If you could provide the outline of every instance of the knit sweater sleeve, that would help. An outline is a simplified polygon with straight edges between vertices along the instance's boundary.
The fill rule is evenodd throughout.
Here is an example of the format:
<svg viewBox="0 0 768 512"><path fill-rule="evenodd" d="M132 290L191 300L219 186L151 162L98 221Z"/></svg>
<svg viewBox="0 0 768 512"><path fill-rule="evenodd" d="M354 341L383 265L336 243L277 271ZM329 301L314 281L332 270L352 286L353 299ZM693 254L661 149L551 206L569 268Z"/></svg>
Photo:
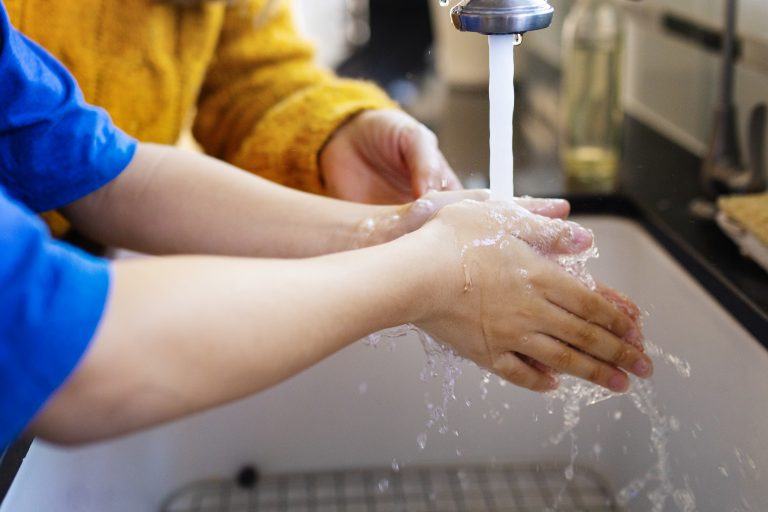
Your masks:
<svg viewBox="0 0 768 512"><path fill-rule="evenodd" d="M351 116L365 109L395 108L396 104L379 88L369 82L341 79L315 65L313 47L300 37L295 30L288 1L280 0L272 12L264 11L266 0L250 0L246 3L235 3L227 9L216 56L209 69L200 96L193 132L198 141L208 153L279 183L311 192L323 193L317 155L333 132Z"/></svg>

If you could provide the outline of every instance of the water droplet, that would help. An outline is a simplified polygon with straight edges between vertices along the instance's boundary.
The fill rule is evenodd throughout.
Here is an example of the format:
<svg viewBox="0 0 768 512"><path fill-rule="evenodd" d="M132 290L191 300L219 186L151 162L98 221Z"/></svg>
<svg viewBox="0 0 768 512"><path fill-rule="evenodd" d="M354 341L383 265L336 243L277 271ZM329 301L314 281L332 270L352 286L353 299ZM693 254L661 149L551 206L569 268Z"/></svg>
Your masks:
<svg viewBox="0 0 768 512"><path fill-rule="evenodd" d="M686 489L679 489L674 492L673 496L673 500L681 512L693 512L696 510L696 506L695 499L693 494L690 490Z"/></svg>
<svg viewBox="0 0 768 512"><path fill-rule="evenodd" d="M443 7L447 6L449 4L449 0L439 0L439 5Z"/></svg>
<svg viewBox="0 0 768 512"><path fill-rule="evenodd" d="M572 465L570 465L565 469L564 474L566 480L571 481L574 477L574 469Z"/></svg>
<svg viewBox="0 0 768 512"><path fill-rule="evenodd" d="M469 270L468 265L465 263L462 264L465 279L464 292L468 292L472 291L472 279Z"/></svg>
<svg viewBox="0 0 768 512"><path fill-rule="evenodd" d="M392 462L391 467L394 472L399 472L400 470L400 466L397 460L393 458Z"/></svg>
<svg viewBox="0 0 768 512"><path fill-rule="evenodd" d="M728 477L729 475L727 467L723 465L719 465L721 466L718 466L718 469L723 476Z"/></svg>
<svg viewBox="0 0 768 512"><path fill-rule="evenodd" d="M424 450L426 446L427 437L427 433L422 433L417 436L417 443L419 447L420 450Z"/></svg>
<svg viewBox="0 0 768 512"><path fill-rule="evenodd" d="M361 382L358 386L358 394L361 395L365 394L367 392L368 388L368 386L366 382Z"/></svg>
<svg viewBox="0 0 768 512"><path fill-rule="evenodd" d="M389 480L385 478L383 478L378 481L377 486L379 492L382 493L386 492L389 488Z"/></svg>
<svg viewBox="0 0 768 512"><path fill-rule="evenodd" d="M613 413L613 419L617 421L621 419L622 417L622 412L619 410L618 410Z"/></svg>
<svg viewBox="0 0 768 512"><path fill-rule="evenodd" d="M520 45L522 43L523 39L523 38L522 34L513 34L513 44L516 46Z"/></svg>

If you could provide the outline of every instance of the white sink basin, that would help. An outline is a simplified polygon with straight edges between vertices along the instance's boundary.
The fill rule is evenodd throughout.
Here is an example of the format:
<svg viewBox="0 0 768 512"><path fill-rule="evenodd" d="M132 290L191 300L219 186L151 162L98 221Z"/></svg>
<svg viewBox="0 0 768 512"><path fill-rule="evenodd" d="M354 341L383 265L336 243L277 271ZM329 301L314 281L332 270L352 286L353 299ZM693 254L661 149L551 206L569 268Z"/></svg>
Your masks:
<svg viewBox="0 0 768 512"><path fill-rule="evenodd" d="M111 511L157 510L162 498L187 483L203 478L232 475L242 464L253 463L266 473L302 470L390 466L394 458L401 465L569 461L571 450L569 439L556 446L546 440L562 428L562 409L550 415L541 396L492 381L486 401L481 399L481 372L467 365L457 387L458 401L449 403L449 429L459 431L459 437L430 430L424 451L416 443L427 422L426 391L434 403L440 399L439 381L426 384L418 378L426 357L413 334L397 340L394 351L381 346L375 349L358 343L294 379L253 398L193 418L113 442L68 451L35 441L0 511L4 512ZM692 491L698 511L768 511L768 357L767 351L723 310L638 224L620 218L583 216L578 220L595 230L602 257L591 265L594 275L630 295L650 314L645 323L647 338L690 364L691 377L682 377L673 366L657 359L653 382L660 410L680 422L678 431L669 434L668 447L674 487ZM626 397L610 399L585 409L577 429L578 463L601 472L615 492L650 469L657 459L650 449L650 424ZM646 512L652 507L642 495L627 506L629 511ZM671 498L664 510L679 510Z"/></svg>

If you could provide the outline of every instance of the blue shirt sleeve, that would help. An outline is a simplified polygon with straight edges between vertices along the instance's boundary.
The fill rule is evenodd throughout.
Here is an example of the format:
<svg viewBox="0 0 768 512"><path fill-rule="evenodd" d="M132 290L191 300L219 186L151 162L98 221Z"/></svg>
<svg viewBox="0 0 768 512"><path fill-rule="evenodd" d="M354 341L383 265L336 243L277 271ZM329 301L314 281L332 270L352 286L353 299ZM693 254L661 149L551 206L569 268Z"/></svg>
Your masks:
<svg viewBox="0 0 768 512"><path fill-rule="evenodd" d="M33 213L9 197L0 185L0 451L19 434L51 395L58 389L72 372L85 351L98 326L107 300L110 278L108 262L91 256L50 237L45 226Z"/></svg>
<svg viewBox="0 0 768 512"><path fill-rule="evenodd" d="M42 48L28 39L11 26L5 7L0 0L0 182L10 194L35 211L45 211L67 204L99 188L114 178L128 165L135 151L136 141L117 128L104 110L86 104L74 78L64 67Z"/></svg>

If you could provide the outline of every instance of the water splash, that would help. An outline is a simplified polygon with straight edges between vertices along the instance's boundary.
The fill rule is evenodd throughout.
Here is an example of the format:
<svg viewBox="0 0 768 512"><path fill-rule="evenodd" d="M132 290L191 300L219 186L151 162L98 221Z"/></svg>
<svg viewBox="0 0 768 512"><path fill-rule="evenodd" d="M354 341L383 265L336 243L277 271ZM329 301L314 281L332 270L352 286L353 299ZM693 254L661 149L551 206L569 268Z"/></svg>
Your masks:
<svg viewBox="0 0 768 512"><path fill-rule="evenodd" d="M659 346L652 341L646 340L645 344L646 352L649 356L655 357L656 359L660 359L666 363L672 365L680 376L687 378L691 376L691 370L690 363L675 355L667 353Z"/></svg>
<svg viewBox="0 0 768 512"><path fill-rule="evenodd" d="M388 350L394 350L397 339L407 336L411 332L418 329L413 326L409 324L410 325L404 325L371 334L364 339L365 344L373 348L377 348L383 346Z"/></svg>
<svg viewBox="0 0 768 512"><path fill-rule="evenodd" d="M637 410L648 418L650 425L650 447L656 459L653 465L640 476L631 480L616 494L616 501L623 506L644 495L651 504L650 512L662 512L669 501L682 512L695 512L695 497L689 487L676 488L672 483L668 439L670 434L680 430L680 423L676 418L664 414L655 404L655 395L651 382L631 377L632 387L628 393L621 395L588 382L569 376L562 376L559 389L546 394L547 410L552 415L556 403L562 404L563 424L561 431L549 437L549 443L558 444L567 438L571 441L570 462L564 471L566 482L573 478L578 449L576 429L580 421L583 408L621 396L627 397ZM449 347L411 324L370 336L367 344L377 346L383 338L399 338L411 332L416 333L422 343L427 359L420 376L423 381L436 378L442 379L442 399L436 403L427 400L428 417L425 430L418 435L416 441L420 450L426 449L428 432L435 430L442 435L449 433L447 412L451 401L456 401L455 384L461 373L461 364L464 360ZM462 259L465 264L466 279L469 284L467 291L471 290L471 270L465 259L467 251L500 245L504 240L522 237L524 230L533 228L518 222L526 213L510 213L510 208L501 204L490 210L489 222L497 222L494 236L469 242L462 249ZM597 285L586 268L587 261L599 256L595 246L579 254L557 257L556 261L572 275L594 291ZM690 366L678 357L665 353L654 344L648 344L648 353L674 366L681 376L690 376ZM484 372L480 384L480 400L488 405L489 389L492 374ZM503 415L491 405L484 417L499 421ZM563 496L564 486L552 505L556 508ZM612 414L615 421L622 419L622 412L618 410Z"/></svg>
<svg viewBox="0 0 768 512"><path fill-rule="evenodd" d="M442 397L438 403L431 402L427 396L427 404L428 417L425 427L427 428L417 436L417 444L420 450L425 450L427 443L428 432L434 430L443 435L450 433L455 437L459 437L459 431L448 429L447 414L450 402L457 401L455 390L457 380L462 373L461 365L466 361L449 346L438 341L426 332L411 324L407 324L375 333L366 338L366 344L375 347L381 344L383 340L394 345L394 340L413 333L419 338L426 356L426 361L419 378L424 382L436 378L441 378ZM457 448L457 455L462 452Z"/></svg>
<svg viewBox="0 0 768 512"><path fill-rule="evenodd" d="M670 458L667 445L669 434L680 429L679 421L674 417L664 415L655 404L655 394L651 382L630 376L632 386L626 394L639 412L648 417L651 429L651 447L656 457L656 462L643 476L633 479L618 492L616 498L619 505L626 506L644 491L652 506L651 512L663 512L666 502L671 498L681 512L693 512L695 508L695 497L688 487L677 489L672 485ZM572 454L570 465L566 468L566 480L574 465L573 448L575 441L575 427L579 424L582 406L588 406L622 395L570 376L562 376L560 388L547 394L550 401L558 400L563 403L563 427L560 433L551 436L550 441L554 444L560 443L567 433L571 436ZM557 258L559 264L591 290L596 290L596 283L588 271L586 265L589 259L599 257L594 244L592 248L580 254ZM682 376L690 376L690 365L676 356L665 355L655 344L650 344L649 355L663 356L664 360L674 365ZM616 421L621 418L621 412L617 411L613 416Z"/></svg>

